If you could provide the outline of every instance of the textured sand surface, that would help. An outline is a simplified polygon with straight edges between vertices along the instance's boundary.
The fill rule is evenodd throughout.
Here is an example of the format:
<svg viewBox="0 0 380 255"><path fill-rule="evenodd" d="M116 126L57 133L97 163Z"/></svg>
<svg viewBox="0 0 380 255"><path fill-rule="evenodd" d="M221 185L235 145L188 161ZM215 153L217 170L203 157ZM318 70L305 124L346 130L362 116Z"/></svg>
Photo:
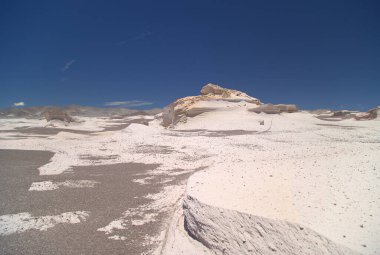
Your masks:
<svg viewBox="0 0 380 255"><path fill-rule="evenodd" d="M210 112L206 112L177 125L174 130L163 129L153 117L136 117L119 120L95 118L85 125L95 127L89 131L55 128L53 133L38 122L22 119L2 120L0 148L3 152L1 177L8 186L0 190L3 205L0 216L9 219L9 215L26 217L25 231L0 235L3 252L23 254L30 248L40 254L50 254L59 249L67 249L66 254L94 254L91 247L100 247L97 254L114 253L159 253L162 245L165 254L267 254L278 251L284 254L346 254L350 253L379 254L380 186L380 136L379 121L363 121L345 120L333 123L315 118L312 114L303 112L277 115L258 114L247 111L247 106L238 102L221 108L220 102L210 102L220 108ZM37 228L26 228L41 217L55 217L70 212L86 212L79 223L71 224L69 220L55 224L47 223ZM17 158L13 150L44 150L49 155L39 161L27 151ZM28 127L37 128L39 133L25 131ZM23 228L18 221L14 221L16 229ZM54 237L66 233L58 242ZM40 249L47 241L50 245Z"/></svg>
<svg viewBox="0 0 380 255"><path fill-rule="evenodd" d="M247 130L256 130L256 133L224 138L224 146L209 144L215 156L213 164L203 171L195 174L189 180L184 210L185 220L189 223L188 232L208 248L217 253L238 254L269 254L273 249L287 254L291 254L298 251L304 254L346 254L350 252L359 252L365 254L378 254L380 250L380 156L380 126L378 121L370 121L360 122L352 120L346 120L333 125L326 124L307 113L299 113L276 115L253 115L247 116L245 111L240 109L230 111L205 113L177 127L183 129L204 129L209 126L214 131L243 127ZM278 223L285 222L298 226L303 230L293 233L298 238L291 249L290 240L276 239L276 235L265 235L256 237L250 233L251 223L243 220L239 222L239 216L243 219L250 214L253 220L252 224L278 224L277 232L290 233L286 226ZM173 240L171 245L179 249L169 249L167 254L173 253L196 254L189 249L182 250L183 238L177 246ZM260 127L254 119L263 119L270 128ZM310 246L315 239L324 240L315 247ZM179 224L177 230L179 235L184 225ZM241 233L233 230L236 225L240 226ZM250 238L254 238L253 246L250 246ZM288 243L287 250L280 243ZM222 229L230 224L232 228Z"/></svg>

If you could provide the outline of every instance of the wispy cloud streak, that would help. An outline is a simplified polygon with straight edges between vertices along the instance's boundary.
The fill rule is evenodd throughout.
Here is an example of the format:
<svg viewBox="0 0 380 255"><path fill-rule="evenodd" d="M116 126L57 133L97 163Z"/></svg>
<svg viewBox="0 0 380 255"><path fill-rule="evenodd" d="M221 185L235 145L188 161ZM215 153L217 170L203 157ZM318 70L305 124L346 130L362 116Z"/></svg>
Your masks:
<svg viewBox="0 0 380 255"><path fill-rule="evenodd" d="M130 41L136 41L144 39L152 35L152 32L148 31L144 31L146 32L143 32L139 34L137 34L137 35L127 39L127 40L122 41L118 42L119 45L123 45L129 42Z"/></svg>
<svg viewBox="0 0 380 255"><path fill-rule="evenodd" d="M133 100L129 101L119 101L107 102L103 105L108 106L120 106L130 107L145 106L154 104L151 102L137 100Z"/></svg>
<svg viewBox="0 0 380 255"><path fill-rule="evenodd" d="M77 60L73 59L69 61L65 63L65 64L61 69L62 73L63 73L70 69L70 68L76 61Z"/></svg>

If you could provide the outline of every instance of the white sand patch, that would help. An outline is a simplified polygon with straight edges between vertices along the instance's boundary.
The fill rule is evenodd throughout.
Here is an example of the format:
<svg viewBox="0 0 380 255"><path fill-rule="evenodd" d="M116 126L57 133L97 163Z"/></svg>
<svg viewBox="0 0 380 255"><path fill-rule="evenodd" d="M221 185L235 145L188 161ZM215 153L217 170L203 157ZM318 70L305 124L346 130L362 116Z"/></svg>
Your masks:
<svg viewBox="0 0 380 255"><path fill-rule="evenodd" d="M29 190L30 191L42 191L55 190L59 188L60 187L56 184L58 183L54 183L51 181L43 181L41 182L33 182L30 187Z"/></svg>
<svg viewBox="0 0 380 255"><path fill-rule="evenodd" d="M37 127L41 126L43 122L42 120L32 119L21 118L9 119L4 119L0 118L0 130L16 130L17 128L32 127Z"/></svg>
<svg viewBox="0 0 380 255"><path fill-rule="evenodd" d="M172 185L168 186L165 186L160 193L155 193L149 194L143 197L153 200L153 203L149 205L150 208L155 209L161 209L166 208L177 202L177 200L181 198L185 191L186 187L182 185Z"/></svg>
<svg viewBox="0 0 380 255"><path fill-rule="evenodd" d="M44 120L42 120L46 127L65 129L75 130L82 131L87 131L96 132L103 131L106 127L110 127L118 125L121 123L117 123L112 120L106 118L100 117L75 117L76 121L76 122L67 123L60 121L55 121L55 120L47 122Z"/></svg>
<svg viewBox="0 0 380 255"><path fill-rule="evenodd" d="M98 228L97 231L101 231L108 235L112 233L115 230L122 230L127 228L126 224L123 219L119 219L111 222L106 226L101 228Z"/></svg>
<svg viewBox="0 0 380 255"><path fill-rule="evenodd" d="M161 184L164 184L175 180L175 178L173 177L169 177L171 178L165 178L158 182Z"/></svg>
<svg viewBox="0 0 380 255"><path fill-rule="evenodd" d="M100 133L96 135L83 135L64 132L49 137L49 139L39 138L30 138L26 140L3 140L0 146L3 149L27 149L51 151L55 153L50 162L39 169L41 175L55 175L72 171L72 166L80 166L125 163L132 162L150 164L160 164L158 171L165 173L169 170L180 169L189 171L209 164L204 156L208 156L208 151L207 146L203 138L168 136L171 132L159 128L136 124L132 124L127 128L123 130L110 132ZM170 147L172 151L166 154L148 153L139 153L138 150L142 145L145 148L152 146ZM79 155L96 155L100 158L96 160L89 160ZM108 155L115 155L118 157L109 158ZM4 134L0 134L0 138Z"/></svg>
<svg viewBox="0 0 380 255"><path fill-rule="evenodd" d="M157 133L161 131L157 129L152 127L141 124L133 123L128 126L128 127L124 129L124 131L130 133L130 132L139 133L143 132L144 133Z"/></svg>
<svg viewBox="0 0 380 255"><path fill-rule="evenodd" d="M11 234L24 232L32 229L44 231L57 225L58 224L66 223L71 224L76 224L85 221L88 216L89 216L89 212L83 211L78 211L74 212L66 212L58 215L46 216L33 216L29 213L25 212L23 213L4 215L0 216L0 235L11 235Z"/></svg>
<svg viewBox="0 0 380 255"><path fill-rule="evenodd" d="M133 179L132 182L137 183L141 185L146 185L151 183L151 182L155 177L150 176L150 177L143 178L139 179Z"/></svg>
<svg viewBox="0 0 380 255"><path fill-rule="evenodd" d="M87 117L74 117L79 121L77 122L66 123L59 121L54 121L48 122L43 119L28 119L24 118L6 119L0 119L0 130L15 130L18 128L23 128L27 127L31 128L46 127L74 130L91 131L95 132L98 131L102 131L106 127L117 125L120 125L120 123L115 123L108 119L103 118Z"/></svg>
<svg viewBox="0 0 380 255"><path fill-rule="evenodd" d="M93 188L98 182L91 180L67 180L63 182L44 181L40 182L34 182L32 183L30 189L29 187L29 191L42 191L55 190L61 188L59 187L72 188Z"/></svg>
<svg viewBox="0 0 380 255"><path fill-rule="evenodd" d="M152 200L152 202L125 211L121 217L111 222L106 226L98 229L98 231L103 231L107 235L109 239L118 240L124 240L122 239L117 239L113 238L117 231L118 236L122 236L118 231L128 229L131 231L131 228L136 227L147 224L157 221L158 216L162 213L166 213L171 212L175 209L183 194L185 190L185 185L173 185L166 187L158 193L154 194L150 194L144 197ZM153 233L150 235L146 235L145 241L152 243L154 239L156 244L163 240ZM128 236L124 236L126 238Z"/></svg>
<svg viewBox="0 0 380 255"><path fill-rule="evenodd" d="M152 222L156 221L156 217L158 216L158 213L145 213L142 219L135 219L131 220L131 224L135 226L138 226L146 224Z"/></svg>
<svg viewBox="0 0 380 255"><path fill-rule="evenodd" d="M123 241L128 239L124 236L114 235L113 236L109 236L108 239L115 240L120 240Z"/></svg>

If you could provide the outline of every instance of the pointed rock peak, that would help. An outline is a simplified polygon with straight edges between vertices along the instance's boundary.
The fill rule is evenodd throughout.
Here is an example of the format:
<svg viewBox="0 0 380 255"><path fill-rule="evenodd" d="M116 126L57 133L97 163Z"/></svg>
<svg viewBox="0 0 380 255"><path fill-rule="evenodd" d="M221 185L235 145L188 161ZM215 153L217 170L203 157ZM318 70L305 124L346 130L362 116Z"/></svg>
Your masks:
<svg viewBox="0 0 380 255"><path fill-rule="evenodd" d="M210 94L219 95L223 94L228 89L223 88L218 85L211 83L209 83L204 86L203 86L201 90L201 94L204 95Z"/></svg>

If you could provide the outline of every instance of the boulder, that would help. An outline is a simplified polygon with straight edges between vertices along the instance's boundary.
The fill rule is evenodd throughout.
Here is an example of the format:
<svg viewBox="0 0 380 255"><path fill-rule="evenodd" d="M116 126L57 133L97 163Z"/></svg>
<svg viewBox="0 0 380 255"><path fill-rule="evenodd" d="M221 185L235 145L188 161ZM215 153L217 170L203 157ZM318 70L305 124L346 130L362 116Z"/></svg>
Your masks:
<svg viewBox="0 0 380 255"><path fill-rule="evenodd" d="M362 112L358 113L354 116L356 120L371 120L380 118L380 108L378 105L378 107L371 109L366 112Z"/></svg>
<svg viewBox="0 0 380 255"><path fill-rule="evenodd" d="M354 118L357 120L366 120L371 119L371 114L367 112L362 112L355 114Z"/></svg>
<svg viewBox="0 0 380 255"><path fill-rule="evenodd" d="M380 117L380 106L375 107L377 108L370 109L367 113L371 114L370 115L370 119L379 119Z"/></svg>
<svg viewBox="0 0 380 255"><path fill-rule="evenodd" d="M75 122L74 118L73 118L66 112L61 109L55 108L51 108L53 109L49 109L44 112L43 115L48 122L55 120L58 120L66 123Z"/></svg>
<svg viewBox="0 0 380 255"><path fill-rule="evenodd" d="M221 95L227 90L217 85L210 83L209 83L202 87L201 92L202 95L212 94L217 95Z"/></svg>
<svg viewBox="0 0 380 255"><path fill-rule="evenodd" d="M262 112L268 114L278 114L283 112L290 113L297 112L298 110L297 106L293 104L279 104L275 105L271 104L264 104L254 108L250 108L249 111L257 113L261 113Z"/></svg>
<svg viewBox="0 0 380 255"><path fill-rule="evenodd" d="M274 105L279 108L280 112L284 112L291 113L298 112L298 107L296 105L292 104L276 104L278 105Z"/></svg>
<svg viewBox="0 0 380 255"><path fill-rule="evenodd" d="M330 112L315 114L317 115L316 117L323 120L332 120L337 121L349 119L362 120L370 120L379 119L380 117L380 106L377 107L372 109L371 109L366 112L362 112L346 110L332 111L328 111Z"/></svg>
<svg viewBox="0 0 380 255"><path fill-rule="evenodd" d="M354 118L357 113L356 111L342 110L338 111L334 111L332 117L340 117L344 119Z"/></svg>

